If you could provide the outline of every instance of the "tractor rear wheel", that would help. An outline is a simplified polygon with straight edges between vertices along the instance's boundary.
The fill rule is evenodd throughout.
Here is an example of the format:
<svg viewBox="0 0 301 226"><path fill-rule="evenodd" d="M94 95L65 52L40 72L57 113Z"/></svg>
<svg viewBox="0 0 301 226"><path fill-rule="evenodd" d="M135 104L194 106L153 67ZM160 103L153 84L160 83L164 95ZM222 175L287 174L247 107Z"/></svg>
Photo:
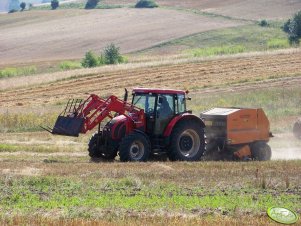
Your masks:
<svg viewBox="0 0 301 226"><path fill-rule="evenodd" d="M133 161L138 161L142 162L143 161L147 161L149 157L151 151L151 147L149 139L143 134L139 132L134 132L128 135L129 136L124 137L120 144L119 149L119 153L120 159L122 162Z"/></svg>
<svg viewBox="0 0 301 226"><path fill-rule="evenodd" d="M202 127L197 122L193 121L184 121L177 125L173 130L170 141L170 146L168 156L171 161L199 161L202 156L205 150L204 131Z"/></svg>
<svg viewBox="0 0 301 226"><path fill-rule="evenodd" d="M101 134L97 133L95 133L90 139L88 146L89 157L90 155L91 159L97 161L95 160L101 159L105 160L110 161L114 160L117 155L117 150L113 150L115 148L111 148L112 150L109 150L105 152L101 150L101 145L103 145L101 139L100 140ZM97 140L100 139L99 141Z"/></svg>
<svg viewBox="0 0 301 226"><path fill-rule="evenodd" d="M267 161L271 159L272 154L270 146L265 142L259 141L260 142L256 142L251 145L251 149L252 159L259 161Z"/></svg>
<svg viewBox="0 0 301 226"><path fill-rule="evenodd" d="M301 139L301 120L297 120L299 121L296 121L293 127L293 131L294 135L297 139Z"/></svg>

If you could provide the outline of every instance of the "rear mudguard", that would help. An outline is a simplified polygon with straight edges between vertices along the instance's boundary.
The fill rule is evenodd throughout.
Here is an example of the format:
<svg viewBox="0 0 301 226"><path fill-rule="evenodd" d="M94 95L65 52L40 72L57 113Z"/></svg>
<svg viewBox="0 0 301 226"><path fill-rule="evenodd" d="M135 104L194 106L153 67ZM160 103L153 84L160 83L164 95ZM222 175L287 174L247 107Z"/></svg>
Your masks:
<svg viewBox="0 0 301 226"><path fill-rule="evenodd" d="M172 132L174 127L179 123L185 121L189 121L193 120L197 123L198 123L200 127L204 128L205 126L204 121L203 123L202 119L195 115L193 115L189 113L184 113L176 116L170 121L165 130L163 136L167 138L171 135Z"/></svg>

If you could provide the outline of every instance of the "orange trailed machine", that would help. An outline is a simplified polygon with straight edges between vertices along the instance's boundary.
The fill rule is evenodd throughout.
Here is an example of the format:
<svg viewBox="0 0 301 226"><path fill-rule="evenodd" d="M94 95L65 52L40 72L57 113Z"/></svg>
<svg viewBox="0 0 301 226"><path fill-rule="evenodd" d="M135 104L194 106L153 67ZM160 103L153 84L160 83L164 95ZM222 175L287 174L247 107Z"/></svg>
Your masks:
<svg viewBox="0 0 301 226"><path fill-rule="evenodd" d="M270 129L269 121L263 110L260 108L216 108L203 112L200 116L205 123L206 149L205 155L210 156L210 159L226 159L233 158L244 160L250 159L263 161L271 159L271 149L267 143L272 136Z"/></svg>

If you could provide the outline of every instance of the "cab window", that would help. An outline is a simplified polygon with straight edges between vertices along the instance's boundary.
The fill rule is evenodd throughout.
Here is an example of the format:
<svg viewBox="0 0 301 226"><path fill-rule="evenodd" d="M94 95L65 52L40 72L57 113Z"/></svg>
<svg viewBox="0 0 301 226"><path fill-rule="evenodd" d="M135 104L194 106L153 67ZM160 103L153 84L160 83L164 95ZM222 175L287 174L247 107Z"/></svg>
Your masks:
<svg viewBox="0 0 301 226"><path fill-rule="evenodd" d="M177 94L176 101L176 114L182 113L186 111L185 99L185 95L183 95L179 94L178 96Z"/></svg>
<svg viewBox="0 0 301 226"><path fill-rule="evenodd" d="M147 113L152 113L154 110L155 106L156 96L149 94L135 94L133 98L132 104L138 107L139 108L144 109L144 112Z"/></svg>

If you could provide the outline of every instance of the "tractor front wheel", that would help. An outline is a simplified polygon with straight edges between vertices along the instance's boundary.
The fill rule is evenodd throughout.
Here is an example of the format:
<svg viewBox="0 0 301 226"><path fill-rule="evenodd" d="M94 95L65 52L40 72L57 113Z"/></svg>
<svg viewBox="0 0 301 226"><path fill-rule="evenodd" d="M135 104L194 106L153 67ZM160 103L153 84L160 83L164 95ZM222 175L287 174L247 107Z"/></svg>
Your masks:
<svg viewBox="0 0 301 226"><path fill-rule="evenodd" d="M300 120L296 121L293 127L293 131L294 135L297 139L301 139L301 120L299 119Z"/></svg>
<svg viewBox="0 0 301 226"><path fill-rule="evenodd" d="M177 125L173 130L170 141L170 146L168 156L171 161L199 161L202 156L205 150L204 131L201 125L196 122L192 121L184 121Z"/></svg>
<svg viewBox="0 0 301 226"><path fill-rule="evenodd" d="M120 160L123 162L132 161L140 161L138 162L146 161L148 160L151 150L150 142L148 138L143 134L139 132L134 132L128 135L129 136L124 137L120 144L119 151Z"/></svg>
<svg viewBox="0 0 301 226"><path fill-rule="evenodd" d="M270 146L265 142L259 142L261 141L257 142L256 142L251 145L251 149L252 159L259 161L267 161L271 159L272 154Z"/></svg>
<svg viewBox="0 0 301 226"><path fill-rule="evenodd" d="M117 155L117 150L113 150L115 148L110 148L111 150L109 150L103 151L101 147L103 144L102 140L101 139L101 134L97 133L95 133L90 139L88 146L88 149L89 155L93 161L103 160L110 161L114 160ZM110 147L106 147L108 148Z"/></svg>

